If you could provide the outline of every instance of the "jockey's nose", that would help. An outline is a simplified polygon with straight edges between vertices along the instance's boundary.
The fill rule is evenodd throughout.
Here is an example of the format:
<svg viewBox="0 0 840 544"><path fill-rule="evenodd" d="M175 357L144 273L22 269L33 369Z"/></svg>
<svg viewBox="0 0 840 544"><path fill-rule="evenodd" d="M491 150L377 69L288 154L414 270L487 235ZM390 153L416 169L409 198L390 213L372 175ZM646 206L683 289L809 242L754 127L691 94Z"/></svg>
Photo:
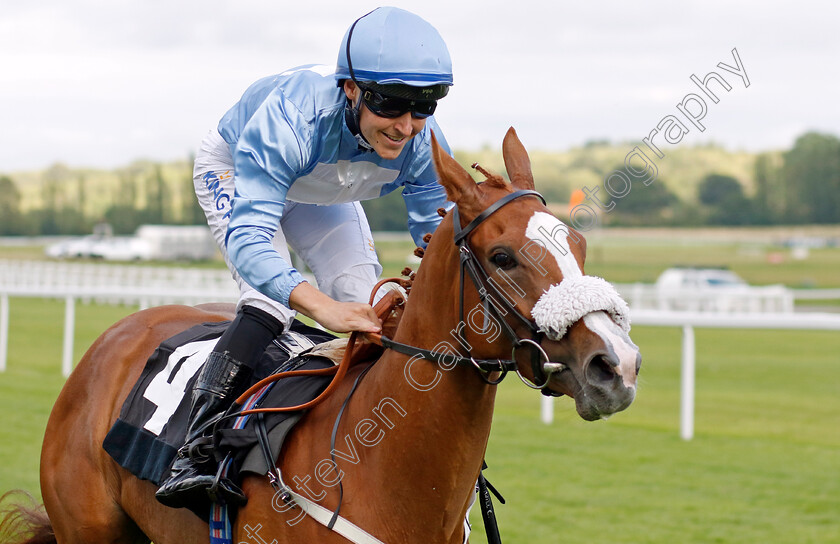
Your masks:
<svg viewBox="0 0 840 544"><path fill-rule="evenodd" d="M406 112L406 113L396 118L395 119L395 127L400 133L402 135L409 136L412 132L412 117L410 112Z"/></svg>

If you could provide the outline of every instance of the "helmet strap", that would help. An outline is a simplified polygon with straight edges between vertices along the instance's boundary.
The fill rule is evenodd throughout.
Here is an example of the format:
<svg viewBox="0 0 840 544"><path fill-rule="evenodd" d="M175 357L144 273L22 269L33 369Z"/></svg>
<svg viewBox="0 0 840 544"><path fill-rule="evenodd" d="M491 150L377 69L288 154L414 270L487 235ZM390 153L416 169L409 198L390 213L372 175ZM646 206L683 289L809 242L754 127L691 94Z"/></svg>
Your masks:
<svg viewBox="0 0 840 544"><path fill-rule="evenodd" d="M345 104L344 115L346 125L355 138L357 142L359 150L368 151L373 151L373 147L369 144L362 134L360 127L360 110L362 101L360 96L355 106L348 97Z"/></svg>
<svg viewBox="0 0 840 544"><path fill-rule="evenodd" d="M361 19L371 14L374 10L358 18L352 25L349 30L346 44L346 54L349 72L351 79L359 91L360 95L357 102L354 106L348 96L345 106L345 121L348 128L355 138L358 144L359 150L368 151L373 151L372 147L367 141L361 133L360 124L360 111L362 100L361 95L361 91L356 80L350 53L350 45L354 28Z"/></svg>

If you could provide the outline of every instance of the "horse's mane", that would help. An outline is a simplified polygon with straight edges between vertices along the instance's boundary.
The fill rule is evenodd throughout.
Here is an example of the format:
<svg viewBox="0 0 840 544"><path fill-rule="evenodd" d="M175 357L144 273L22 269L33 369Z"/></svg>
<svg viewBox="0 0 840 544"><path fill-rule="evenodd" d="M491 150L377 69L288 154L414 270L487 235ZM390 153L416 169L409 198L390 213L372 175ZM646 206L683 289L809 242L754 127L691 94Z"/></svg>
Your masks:
<svg viewBox="0 0 840 544"><path fill-rule="evenodd" d="M483 183L491 187L502 189L510 189L507 183L502 176L497 175L490 172L485 169L476 162L471 165L473 169L475 169L484 175L486 179Z"/></svg>
<svg viewBox="0 0 840 544"><path fill-rule="evenodd" d="M512 192L511 187L502 176L492 173L485 169L476 162L471 165L472 168L480 172L485 176L485 180L476 184L480 187L483 185L494 188L506 190ZM421 246L414 249L414 255L420 258L424 257L425 251ZM440 208L436 212L442 217L446 216L447 210L444 208ZM423 241L428 244L433 234L429 233L424 236ZM403 271L403 276L409 276L412 270Z"/></svg>

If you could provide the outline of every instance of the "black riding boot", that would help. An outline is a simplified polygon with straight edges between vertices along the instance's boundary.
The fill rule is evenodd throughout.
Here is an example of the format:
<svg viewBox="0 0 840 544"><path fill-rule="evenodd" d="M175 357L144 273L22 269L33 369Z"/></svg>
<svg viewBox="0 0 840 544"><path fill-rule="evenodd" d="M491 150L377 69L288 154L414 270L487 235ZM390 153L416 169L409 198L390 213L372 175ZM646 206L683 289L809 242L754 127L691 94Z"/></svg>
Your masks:
<svg viewBox="0 0 840 544"><path fill-rule="evenodd" d="M210 448L205 437L231 404L234 399L246 389L254 367L270 342L283 331L283 325L270 314L250 306L244 306L219 340L200 373L193 394L189 428L185 445L180 449L169 478L156 493L156 498L165 505L175 507L207 503L208 498L221 498L228 504L243 505L247 500L241 490L229 480L222 478L214 491L216 496L209 497L211 487L214 483L217 470L217 464L211 454L206 453Z"/></svg>
<svg viewBox="0 0 840 544"><path fill-rule="evenodd" d="M204 437L210 435L214 424L220 419L234 398L243 392L250 376L251 369L231 357L228 352L218 353L214 351L208 357L194 387L186 444L180 448L169 477L156 493L157 500L167 506L176 507L205 503L208 499L208 491L215 482L216 464ZM228 504L243 505L248 501L241 490L230 480L220 478L214 493Z"/></svg>

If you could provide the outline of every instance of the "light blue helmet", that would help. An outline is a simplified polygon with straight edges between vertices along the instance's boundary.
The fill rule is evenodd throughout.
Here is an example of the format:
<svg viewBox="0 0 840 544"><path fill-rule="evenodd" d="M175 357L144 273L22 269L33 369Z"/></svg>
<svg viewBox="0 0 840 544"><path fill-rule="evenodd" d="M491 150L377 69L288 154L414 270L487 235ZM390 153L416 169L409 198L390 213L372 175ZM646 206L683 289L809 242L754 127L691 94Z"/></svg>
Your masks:
<svg viewBox="0 0 840 544"><path fill-rule="evenodd" d="M452 65L447 47L437 30L422 18L410 12L395 7L380 7L356 20L345 34L339 52L336 71L337 81L349 79L356 81L373 82L378 87L386 85L434 88L434 97L424 94L423 98L439 99L446 95L449 86L453 84Z"/></svg>

